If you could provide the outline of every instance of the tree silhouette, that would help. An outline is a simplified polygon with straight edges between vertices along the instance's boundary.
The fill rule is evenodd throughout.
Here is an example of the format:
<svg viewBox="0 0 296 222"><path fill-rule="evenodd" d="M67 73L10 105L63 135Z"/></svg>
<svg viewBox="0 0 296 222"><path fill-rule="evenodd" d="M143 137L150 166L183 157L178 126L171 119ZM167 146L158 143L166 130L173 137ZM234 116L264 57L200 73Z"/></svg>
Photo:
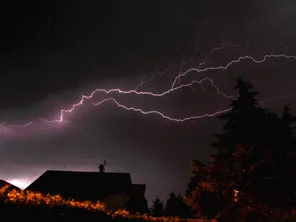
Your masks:
<svg viewBox="0 0 296 222"><path fill-rule="evenodd" d="M130 200L128 204L127 205L127 210L133 213L137 213L137 212L141 213L145 213L149 214L150 212L150 210L148 206L148 202L146 198L145 197L141 198L137 198L135 199L132 197L130 197Z"/></svg>
<svg viewBox="0 0 296 222"><path fill-rule="evenodd" d="M290 109L287 105L286 107L285 105L284 110L280 119L280 125L278 128L278 136L280 136L281 140L284 144L282 144L286 150L286 152L290 152L291 153L295 151L296 143L295 131L296 127L292 125L296 122L296 117L291 115L290 110Z"/></svg>
<svg viewBox="0 0 296 222"><path fill-rule="evenodd" d="M273 113L260 107L255 97L258 93L253 91L253 85L238 78L235 88L239 91L239 96L235 101L231 102L231 110L219 117L225 122L223 129L224 133L214 135L217 139L212 145L215 150L215 154L211 155L212 161L208 166L200 164L199 170L195 172L195 182L190 182L191 190L188 200L198 213L208 215L212 213L207 212L208 206L204 205L205 200L201 197L207 197L209 203L218 202L218 206L223 206L223 210L218 215L219 219L223 222L223 216L226 221L246 221L252 212L253 220L259 220L278 221L284 214L288 212L288 208L295 205L294 184L289 183L289 178L295 178L295 154L295 135L291 125L296 119L289 113L289 109L286 106L283 113L280 118ZM253 219L255 214L258 219ZM228 217L231 213L232 218Z"/></svg>
<svg viewBox="0 0 296 222"><path fill-rule="evenodd" d="M155 217L159 217L164 216L164 205L162 201L160 200L158 196L154 199L152 206L150 210L152 215L153 216Z"/></svg>
<svg viewBox="0 0 296 222"><path fill-rule="evenodd" d="M286 105L280 118L277 118L272 128L273 133L270 146L271 146L271 155L273 163L272 171L274 179L271 188L273 191L273 206L279 208L283 211L288 211L290 207L296 205L295 194L294 194L296 183L296 167L295 163L296 159L295 153L296 149L296 141L295 132L293 127L293 123L295 123L296 119L295 117L291 115L290 110Z"/></svg>
<svg viewBox="0 0 296 222"><path fill-rule="evenodd" d="M195 218L205 217L212 218L220 211L221 207L220 200L216 192L212 188L212 182L208 183L210 176L209 169L210 165L208 165L197 160L192 161L191 178L189 182L187 192L186 190L185 202L190 208L191 217L197 217Z"/></svg>
<svg viewBox="0 0 296 222"><path fill-rule="evenodd" d="M164 211L166 216L177 216L178 212L177 213L178 209L178 202L176 194L173 192L172 191L169 195L169 199L168 197L166 204L165 209Z"/></svg>
<svg viewBox="0 0 296 222"><path fill-rule="evenodd" d="M189 218L190 216L190 211L188 207L185 203L183 198L181 194L176 195L173 191L169 194L169 198L167 200L164 212L166 216L174 216L182 218Z"/></svg>
<svg viewBox="0 0 296 222"><path fill-rule="evenodd" d="M265 111L260 107L258 101L254 98L259 93L252 90L254 86L250 83L244 81L240 78L238 78L234 89L237 89L239 93L239 97L235 100L230 103L231 110L228 112L219 116L219 118L225 122L223 129L225 133L213 135L219 139L212 144L213 148L220 154L231 156L232 152L236 150L236 144L252 144L257 143L262 139L262 133L264 133L265 121Z"/></svg>
<svg viewBox="0 0 296 222"><path fill-rule="evenodd" d="M239 95L237 99L231 102L231 110L227 113L224 114L218 117L224 121L223 134L219 134L213 135L218 139L212 145L216 152L212 155L213 161L209 170L211 175L207 177L209 182L210 181L212 192L215 191L221 198L224 207L229 208L233 207L233 197L235 191L244 189L246 184L248 184L249 177L248 170L252 173L251 166L261 166L261 162L262 158L265 154L264 149L265 145L263 145L268 135L266 131L267 127L266 120L267 111L261 108L255 97L259 93L253 90L253 85L238 78L234 88L238 90Z"/></svg>
<svg viewBox="0 0 296 222"><path fill-rule="evenodd" d="M191 218L191 211L187 204L186 205L185 198L179 193L177 197L178 209L177 213L178 212L176 216L180 217L181 218Z"/></svg>
<svg viewBox="0 0 296 222"><path fill-rule="evenodd" d="M148 202L146 198L144 198L139 204L139 208L138 212L142 213L146 213L149 214L150 212L150 210L148 206Z"/></svg>

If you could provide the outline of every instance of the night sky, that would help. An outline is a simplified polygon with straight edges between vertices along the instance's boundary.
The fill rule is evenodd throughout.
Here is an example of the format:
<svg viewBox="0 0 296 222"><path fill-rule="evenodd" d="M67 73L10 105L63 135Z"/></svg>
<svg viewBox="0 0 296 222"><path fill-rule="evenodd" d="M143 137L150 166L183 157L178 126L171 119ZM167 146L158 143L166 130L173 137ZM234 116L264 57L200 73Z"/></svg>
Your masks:
<svg viewBox="0 0 296 222"><path fill-rule="evenodd" d="M9 1L1 6L0 83L0 177L22 187L27 185L48 169L97 171L99 164L107 160L107 172L130 172L134 183L147 183L146 197L150 200L157 195L164 199L171 190L184 192L189 176L190 160L203 159L210 153L211 134L219 132L223 123L214 116L180 122L171 121L156 114L143 115L139 112L126 110L109 101L97 106L91 104L112 97L122 105L148 111L156 110L172 118L181 119L227 109L232 98L217 93L217 88L228 96L237 96L233 88L238 75L252 82L260 93L258 98L264 107L280 112L285 104L289 104L296 115L296 58L267 58L265 62L258 64L249 59L234 64L227 69L199 72L190 72L179 80L176 86L208 78L213 80L214 86L210 80L174 91L161 97L127 94L97 92L72 112L64 115L64 121L48 123L47 120L59 119L61 109L70 109L72 105L79 102L82 94L88 95L96 88L106 89L119 88L123 90L135 89L142 80L151 80L137 88L138 91L161 93L170 89L176 76L190 68L197 68L207 58L201 68L225 66L231 61L247 55L261 61L266 54L277 54L296 55L296 2L288 0L241 0L143 1L136 0L120 1L103 0L99 1L62 1ZM30 125L21 127L32 121Z"/></svg>

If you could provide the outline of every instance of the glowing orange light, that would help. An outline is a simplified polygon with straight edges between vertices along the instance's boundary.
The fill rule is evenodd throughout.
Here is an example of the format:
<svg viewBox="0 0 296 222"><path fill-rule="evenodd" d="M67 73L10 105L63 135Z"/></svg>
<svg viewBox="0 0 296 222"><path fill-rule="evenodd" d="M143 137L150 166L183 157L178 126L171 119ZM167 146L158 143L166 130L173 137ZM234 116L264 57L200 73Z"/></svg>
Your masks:
<svg viewBox="0 0 296 222"><path fill-rule="evenodd" d="M238 199L239 191L235 189L234 190L234 202L238 202L238 201L239 197Z"/></svg>
<svg viewBox="0 0 296 222"><path fill-rule="evenodd" d="M139 214L141 213L132 214L128 211L124 210L111 211L106 208L104 204L98 201L97 202L85 201L79 201L72 199L66 199L59 195L43 194L39 192L26 191L20 190L7 190L11 186L7 185L0 188L0 195L5 197L5 202L10 202L16 204L30 204L36 206L40 205L59 206L63 205L74 208L78 208L93 211L100 211L105 213L113 217L120 216L131 219L140 219L150 221L158 221L173 222L188 221L192 221L192 219L182 219L175 217L153 217L147 214ZM193 220L196 221L205 222L209 220Z"/></svg>

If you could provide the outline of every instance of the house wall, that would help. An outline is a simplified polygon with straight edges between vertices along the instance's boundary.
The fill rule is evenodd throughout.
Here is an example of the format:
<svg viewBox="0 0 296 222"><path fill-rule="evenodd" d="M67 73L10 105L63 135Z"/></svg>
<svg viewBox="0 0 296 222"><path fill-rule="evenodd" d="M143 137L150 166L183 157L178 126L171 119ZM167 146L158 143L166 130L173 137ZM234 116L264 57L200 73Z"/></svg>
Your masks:
<svg viewBox="0 0 296 222"><path fill-rule="evenodd" d="M113 211L120 209L126 209L126 200L127 194L125 193L119 193L112 195L104 199L103 202L106 206L108 208L111 210L115 210Z"/></svg>

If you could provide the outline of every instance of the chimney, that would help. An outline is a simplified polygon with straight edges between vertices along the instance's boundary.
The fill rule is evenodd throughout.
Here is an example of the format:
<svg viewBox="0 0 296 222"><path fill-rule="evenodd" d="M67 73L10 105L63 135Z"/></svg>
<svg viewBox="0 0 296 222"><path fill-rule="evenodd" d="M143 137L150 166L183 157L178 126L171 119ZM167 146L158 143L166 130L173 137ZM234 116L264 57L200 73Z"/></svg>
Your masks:
<svg viewBox="0 0 296 222"><path fill-rule="evenodd" d="M104 164L100 164L99 167L99 171L100 173L104 173L105 172L105 168Z"/></svg>

